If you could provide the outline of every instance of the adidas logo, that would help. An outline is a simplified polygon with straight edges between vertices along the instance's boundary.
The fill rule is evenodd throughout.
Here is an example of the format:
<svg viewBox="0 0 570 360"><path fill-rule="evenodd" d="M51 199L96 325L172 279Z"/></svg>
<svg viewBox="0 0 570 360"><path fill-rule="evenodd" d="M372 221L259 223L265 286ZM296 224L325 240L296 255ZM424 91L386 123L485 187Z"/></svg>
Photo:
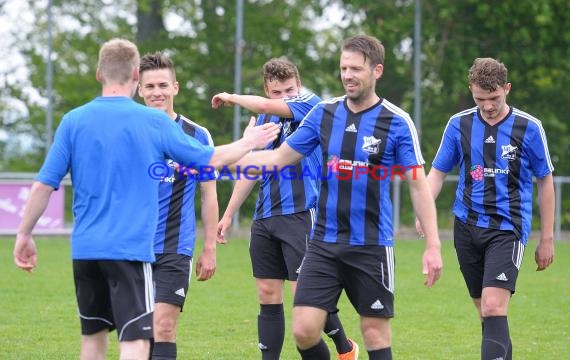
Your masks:
<svg viewBox="0 0 570 360"><path fill-rule="evenodd" d="M376 300L371 306L370 308L374 310L380 310L384 309L384 307L380 300Z"/></svg>
<svg viewBox="0 0 570 360"><path fill-rule="evenodd" d="M494 140L493 136L489 136L484 142L488 144L494 144L495 142L495 138Z"/></svg>
<svg viewBox="0 0 570 360"><path fill-rule="evenodd" d="M509 280L508 279L505 274L506 273L502 273L496 277L496 280L503 281L505 282Z"/></svg>
<svg viewBox="0 0 570 360"><path fill-rule="evenodd" d="M176 289L175 294L180 296L182 297L185 297L185 293L184 288L181 288L177 290Z"/></svg>
<svg viewBox="0 0 570 360"><path fill-rule="evenodd" d="M326 335L330 336L329 337L337 334L340 330L341 329L337 328L330 331L331 332L326 332Z"/></svg>
<svg viewBox="0 0 570 360"><path fill-rule="evenodd" d="M357 131L356 127L354 123L352 123L352 124L346 127L345 132L351 132L356 133Z"/></svg>
<svg viewBox="0 0 570 360"><path fill-rule="evenodd" d="M259 344L258 342L258 348L261 350L267 350L268 348L268 347L260 342Z"/></svg>

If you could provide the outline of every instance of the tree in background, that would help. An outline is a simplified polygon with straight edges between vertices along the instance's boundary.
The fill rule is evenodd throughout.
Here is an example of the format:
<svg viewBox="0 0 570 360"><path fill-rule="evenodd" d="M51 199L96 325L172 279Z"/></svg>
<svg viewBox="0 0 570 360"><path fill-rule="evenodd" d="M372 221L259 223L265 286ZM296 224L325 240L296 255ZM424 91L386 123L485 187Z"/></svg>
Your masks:
<svg viewBox="0 0 570 360"><path fill-rule="evenodd" d="M495 56L507 64L513 86L509 99L510 104L526 109L540 118L549 137L549 145L557 175L570 175L570 165L562 161L570 156L570 150L567 139L570 131L564 117L570 83L570 17L566 0L535 1L531 0L493 2L432 0L422 2L422 145L428 168L438 146L444 126L451 115L473 103L467 87L466 71L475 57ZM233 89L234 71L234 37L236 21L236 0L203 1L195 0L130 0L104 1L78 0L73 2L54 0L54 129L65 111L94 97L99 89L94 74L99 44L112 37L124 37L138 42L141 52L167 50L175 62L181 87L176 107L196 121L209 127L216 143L231 141L233 109L213 112L208 102L212 95L222 90ZM262 85L258 71L266 58L284 55L295 61L304 75L304 85L326 98L344 93L338 75L338 50L343 37L360 33L368 33L381 39L386 47L386 71L378 86L379 93L413 114L413 51L414 0L349 0L290 0L244 0L244 34L242 75L243 93L259 94ZM10 48L23 54L30 73L29 79L3 82L0 90L0 126L12 135L7 139L0 138L0 169L12 171L37 171L44 156L45 126L45 61L47 35L45 2L26 0L34 18L32 30L14 27ZM31 148L17 149L9 142L19 134L26 134L33 144ZM229 197L231 186L227 182L220 187L221 202ZM564 193L563 214L570 212L570 190ZM27 111L15 112L10 99L17 99ZM0 81L8 79L11 69L4 65L0 71ZM444 224L450 218L447 204L440 207ZM403 222L411 225L413 216L409 210ZM336 21L323 20L326 14L336 15ZM252 211L253 199L243 211ZM443 196L437 203L452 202ZM244 119L252 115L243 110ZM568 228L569 218L563 221Z"/></svg>

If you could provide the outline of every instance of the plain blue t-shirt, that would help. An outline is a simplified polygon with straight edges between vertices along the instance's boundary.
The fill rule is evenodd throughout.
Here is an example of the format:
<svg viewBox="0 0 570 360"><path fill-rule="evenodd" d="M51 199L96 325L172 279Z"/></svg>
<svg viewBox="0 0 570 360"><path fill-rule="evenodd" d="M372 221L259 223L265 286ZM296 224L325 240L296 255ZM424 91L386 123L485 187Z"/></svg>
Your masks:
<svg viewBox="0 0 570 360"><path fill-rule="evenodd" d="M53 144L36 180L57 189L63 177L70 171L73 189L73 205L74 225L71 237L71 255L74 260L94 260L98 259L140 261L154 262L153 240L158 218L158 174L167 166L166 159L172 159L189 167L207 166L214 149L186 136L180 128L162 111L144 106L127 97L98 97L90 102L67 113L63 118L56 132Z"/></svg>

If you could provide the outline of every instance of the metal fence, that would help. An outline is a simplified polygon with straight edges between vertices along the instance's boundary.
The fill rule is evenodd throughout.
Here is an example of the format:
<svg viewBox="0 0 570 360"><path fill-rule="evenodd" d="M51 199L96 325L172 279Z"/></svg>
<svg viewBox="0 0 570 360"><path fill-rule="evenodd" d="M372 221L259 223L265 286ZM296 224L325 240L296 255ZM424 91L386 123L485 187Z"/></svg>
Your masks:
<svg viewBox="0 0 570 360"><path fill-rule="evenodd" d="M554 176L555 196L555 215L554 236L555 240L560 240L564 239L562 225L564 215L562 210L563 188L563 184L570 184L570 177L562 176ZM403 182L397 178L392 182L393 200L393 219L394 229L399 232L402 228L401 218L402 212L402 192ZM3 184L20 184L23 186L30 186L36 174L30 173L0 172L0 186ZM0 217L5 212L8 206L12 206L11 212L14 206L5 199L0 198ZM446 177L446 183L450 182L454 183L458 181L458 176L454 175L450 175ZM68 234L72 223L67 222L61 232L61 234ZM15 233L16 229L0 229L0 234L11 234ZM70 188L71 182L69 176L66 176L61 184ZM47 231L44 233L58 233L58 231Z"/></svg>
<svg viewBox="0 0 570 360"><path fill-rule="evenodd" d="M570 184L570 177L562 176L554 176L555 198L554 240L562 240L564 239L562 227L563 213L562 214L563 184ZM398 231L401 227L401 220L402 206L401 202L402 196L402 185L403 181L396 177L392 187L393 195L393 220L394 228ZM447 175L444 182L457 182L459 178L457 175ZM453 186L453 190L455 191L455 186ZM564 240L570 240L569 238Z"/></svg>

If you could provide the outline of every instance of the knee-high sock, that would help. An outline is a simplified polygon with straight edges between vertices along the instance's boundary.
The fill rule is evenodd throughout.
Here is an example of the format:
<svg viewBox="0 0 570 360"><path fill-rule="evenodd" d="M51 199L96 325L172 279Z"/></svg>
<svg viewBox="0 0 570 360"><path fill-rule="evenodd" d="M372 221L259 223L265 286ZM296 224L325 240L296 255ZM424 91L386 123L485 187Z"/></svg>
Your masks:
<svg viewBox="0 0 570 360"><path fill-rule="evenodd" d="M509 339L509 345L505 359L506 360L512 360L512 341L513 340ZM482 329L482 333L483 333L484 325L483 321L481 324Z"/></svg>
<svg viewBox="0 0 570 360"><path fill-rule="evenodd" d="M339 313L329 313L324 327L324 331L328 337L332 339L336 347L337 353L341 354L346 353L352 350L352 345L349 341L346 335L338 314Z"/></svg>
<svg viewBox="0 0 570 360"><path fill-rule="evenodd" d="M368 351L369 360L392 360L392 356L391 347L380 349L378 350Z"/></svg>
<svg viewBox="0 0 570 360"><path fill-rule="evenodd" d="M505 360L508 352L511 341L510 341L508 321L506 316L483 317L483 335L481 347L481 360Z"/></svg>
<svg viewBox="0 0 570 360"><path fill-rule="evenodd" d="M151 360L175 360L177 356L177 348L176 343L166 342L155 342L153 346Z"/></svg>
<svg viewBox="0 0 570 360"><path fill-rule="evenodd" d="M260 313L258 316L258 330L259 348L262 354L262 360L279 360L284 340L285 332L285 319L284 315L283 304L260 304Z"/></svg>
<svg viewBox="0 0 570 360"><path fill-rule="evenodd" d="M301 359L306 360L330 360L330 353L326 344L322 338L319 343L313 347L305 350L300 350L298 347L297 349L301 356Z"/></svg>

